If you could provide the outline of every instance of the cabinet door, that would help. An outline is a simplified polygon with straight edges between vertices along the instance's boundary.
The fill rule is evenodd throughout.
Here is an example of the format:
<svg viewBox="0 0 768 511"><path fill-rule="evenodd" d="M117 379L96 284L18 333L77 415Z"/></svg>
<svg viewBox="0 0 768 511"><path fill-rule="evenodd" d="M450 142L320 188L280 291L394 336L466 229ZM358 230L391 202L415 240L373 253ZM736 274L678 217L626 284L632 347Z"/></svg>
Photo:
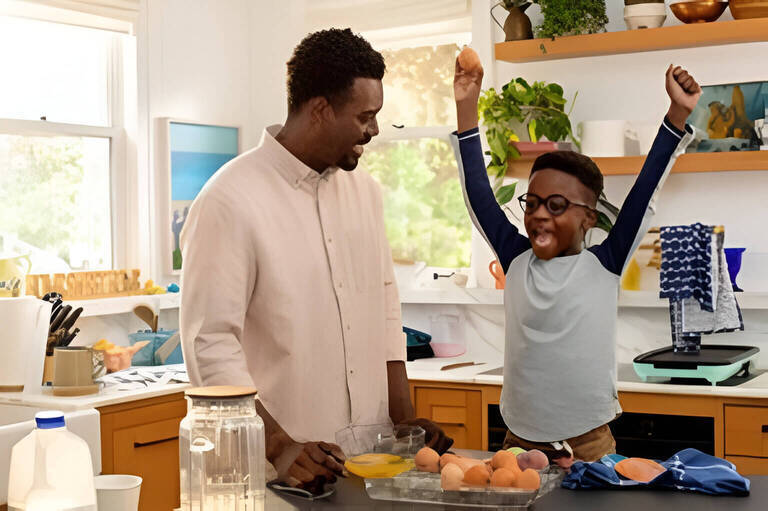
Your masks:
<svg viewBox="0 0 768 511"><path fill-rule="evenodd" d="M415 410L417 416L429 419L436 423L444 430L446 434L454 439L453 447L463 449L482 449L482 396L480 391L474 391L459 389L449 389L422 387L417 386L414 390Z"/></svg>
<svg viewBox="0 0 768 511"><path fill-rule="evenodd" d="M186 414L186 403L182 393L164 396L99 408L101 419L102 474L129 474L143 477L139 507L139 511L169 511L178 507L180 498L179 475L179 423Z"/></svg>
<svg viewBox="0 0 768 511"><path fill-rule="evenodd" d="M114 472L119 473L140 475L143 479L139 507L140 511L168 510L176 508L180 500L179 465L179 421L174 419L124 429L114 432Z"/></svg>
<svg viewBox="0 0 768 511"><path fill-rule="evenodd" d="M726 405L725 410L725 455L737 455L764 458L768 458L768 407L740 406Z"/></svg>

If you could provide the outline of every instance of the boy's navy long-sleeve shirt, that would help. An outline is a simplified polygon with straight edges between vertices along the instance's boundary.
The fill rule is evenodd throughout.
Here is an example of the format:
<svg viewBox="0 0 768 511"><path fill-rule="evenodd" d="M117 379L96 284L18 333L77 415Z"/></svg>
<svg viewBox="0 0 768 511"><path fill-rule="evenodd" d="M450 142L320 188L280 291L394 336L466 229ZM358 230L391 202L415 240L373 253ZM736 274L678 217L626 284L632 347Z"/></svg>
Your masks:
<svg viewBox="0 0 768 511"><path fill-rule="evenodd" d="M506 282L504 299L506 320L504 377L501 399L501 412L507 426L517 436L533 442L554 442L576 437L610 421L621 411L617 398L615 353L618 291L621 273L643 237L655 212L655 198L675 162L693 138L692 128L683 133L665 119L661 126L640 174L625 200L614 226L606 240L575 255L542 260L533 255L530 242L507 218L493 194L485 167L478 128L452 135L466 204L473 222L489 244L505 270Z"/></svg>

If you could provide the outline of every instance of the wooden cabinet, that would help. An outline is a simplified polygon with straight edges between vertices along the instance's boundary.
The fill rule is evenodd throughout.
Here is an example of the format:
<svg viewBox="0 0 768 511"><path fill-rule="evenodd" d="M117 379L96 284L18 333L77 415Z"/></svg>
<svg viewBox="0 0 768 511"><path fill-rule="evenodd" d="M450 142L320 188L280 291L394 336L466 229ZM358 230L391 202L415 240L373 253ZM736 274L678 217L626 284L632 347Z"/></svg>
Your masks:
<svg viewBox="0 0 768 511"><path fill-rule="evenodd" d="M102 474L114 473L138 475L143 478L139 507L139 511L166 511L176 509L180 504L179 463L179 423L186 414L186 402L182 392L170 395L99 408L101 418Z"/></svg>
<svg viewBox="0 0 768 511"><path fill-rule="evenodd" d="M768 475L768 398L743 398L703 395L667 394L647 392L619 392L620 403L624 412L711 418L714 435L714 454L735 464L741 473L747 475ZM455 441L454 447L487 450L489 443L488 406L499 404L501 385L492 385L411 380L410 384L411 396L417 416L430 419L439 424Z"/></svg>

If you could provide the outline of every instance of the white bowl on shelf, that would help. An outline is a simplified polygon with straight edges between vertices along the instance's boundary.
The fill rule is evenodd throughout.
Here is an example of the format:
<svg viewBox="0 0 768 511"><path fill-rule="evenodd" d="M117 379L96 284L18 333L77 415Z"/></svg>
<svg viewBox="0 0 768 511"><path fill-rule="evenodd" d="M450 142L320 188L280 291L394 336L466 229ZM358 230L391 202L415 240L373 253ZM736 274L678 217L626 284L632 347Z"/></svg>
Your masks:
<svg viewBox="0 0 768 511"><path fill-rule="evenodd" d="M662 26L667 18L666 7L664 3L645 3L625 6L624 13L624 18L627 28L631 30L646 28L657 28Z"/></svg>

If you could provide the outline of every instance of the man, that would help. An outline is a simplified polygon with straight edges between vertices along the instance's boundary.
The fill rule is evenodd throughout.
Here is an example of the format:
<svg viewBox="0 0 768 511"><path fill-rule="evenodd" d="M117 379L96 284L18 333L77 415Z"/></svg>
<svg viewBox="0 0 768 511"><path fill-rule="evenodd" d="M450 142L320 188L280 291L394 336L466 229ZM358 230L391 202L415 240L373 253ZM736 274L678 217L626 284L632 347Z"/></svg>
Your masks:
<svg viewBox="0 0 768 511"><path fill-rule="evenodd" d="M313 486L342 472L343 455L336 442L349 454L371 450L374 435L397 423L415 423L427 429L427 442L441 453L453 444L433 422L414 418L404 365L405 345L389 246L385 235L380 190L368 173L354 171L366 145L379 132L376 117L383 104L384 59L363 39L348 30L332 29L311 34L300 43L288 64L288 116L284 126L268 127L259 146L228 163L209 181L191 208L182 237L184 267L182 291L181 330L184 355L192 382L197 385L254 385L259 391L259 412L265 422L268 460L275 466L281 479L298 486Z"/></svg>

